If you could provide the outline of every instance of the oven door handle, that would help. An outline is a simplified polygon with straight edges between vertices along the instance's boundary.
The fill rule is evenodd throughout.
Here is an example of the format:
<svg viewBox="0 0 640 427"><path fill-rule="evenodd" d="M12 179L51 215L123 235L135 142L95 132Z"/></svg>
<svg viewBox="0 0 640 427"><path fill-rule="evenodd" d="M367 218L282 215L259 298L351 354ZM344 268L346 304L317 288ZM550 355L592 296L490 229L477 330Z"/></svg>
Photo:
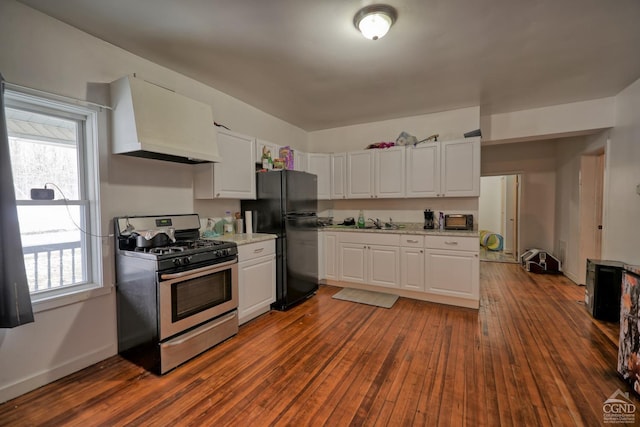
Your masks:
<svg viewBox="0 0 640 427"><path fill-rule="evenodd" d="M209 272L214 273L220 270L222 270L229 266L237 263L237 260L234 260L195 269L190 270L178 273L164 274L160 276L162 280L169 280L181 278L204 272Z"/></svg>

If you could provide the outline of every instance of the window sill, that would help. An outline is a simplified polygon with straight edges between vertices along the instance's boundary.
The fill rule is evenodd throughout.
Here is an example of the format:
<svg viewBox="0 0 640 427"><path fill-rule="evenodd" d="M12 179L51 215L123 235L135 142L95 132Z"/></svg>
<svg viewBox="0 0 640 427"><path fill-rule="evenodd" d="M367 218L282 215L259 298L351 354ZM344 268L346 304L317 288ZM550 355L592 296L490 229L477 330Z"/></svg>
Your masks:
<svg viewBox="0 0 640 427"><path fill-rule="evenodd" d="M64 293L56 294L49 293L31 296L33 311L35 313L42 312L81 302L94 298L110 294L113 292L114 286L102 286L94 284L88 284L72 290L68 288Z"/></svg>

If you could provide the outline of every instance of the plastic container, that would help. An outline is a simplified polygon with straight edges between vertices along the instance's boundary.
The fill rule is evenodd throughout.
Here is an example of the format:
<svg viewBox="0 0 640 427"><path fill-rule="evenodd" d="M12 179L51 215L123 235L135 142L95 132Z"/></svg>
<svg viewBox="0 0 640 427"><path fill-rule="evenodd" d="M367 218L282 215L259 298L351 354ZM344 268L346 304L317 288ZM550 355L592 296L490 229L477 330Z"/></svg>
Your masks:
<svg viewBox="0 0 640 427"><path fill-rule="evenodd" d="M234 222L230 211L226 211L225 213L224 222L224 235L230 235L234 234Z"/></svg>

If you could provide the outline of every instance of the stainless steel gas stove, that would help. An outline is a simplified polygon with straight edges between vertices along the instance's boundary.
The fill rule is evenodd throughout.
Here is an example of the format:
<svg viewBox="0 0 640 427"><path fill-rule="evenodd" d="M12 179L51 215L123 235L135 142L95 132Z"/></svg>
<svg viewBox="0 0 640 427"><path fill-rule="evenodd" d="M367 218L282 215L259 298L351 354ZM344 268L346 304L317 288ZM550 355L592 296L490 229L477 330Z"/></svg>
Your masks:
<svg viewBox="0 0 640 427"><path fill-rule="evenodd" d="M118 324L118 348L120 354L151 371L163 374L204 351L236 334L238 330L237 306L238 298L237 245L231 242L199 239L199 218L197 214L177 215L116 217L114 221L116 241L116 265Z"/></svg>

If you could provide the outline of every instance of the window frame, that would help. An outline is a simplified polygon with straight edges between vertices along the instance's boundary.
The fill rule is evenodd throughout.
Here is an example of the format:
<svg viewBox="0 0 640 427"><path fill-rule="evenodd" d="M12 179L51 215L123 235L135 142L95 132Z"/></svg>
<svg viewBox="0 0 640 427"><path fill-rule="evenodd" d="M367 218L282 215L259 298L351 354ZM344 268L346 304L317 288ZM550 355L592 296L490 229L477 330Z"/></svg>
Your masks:
<svg viewBox="0 0 640 427"><path fill-rule="evenodd" d="M99 159L98 118L100 109L43 96L40 92L34 93L6 88L4 93L5 107L73 120L78 124L76 131L77 136L78 200L53 200L49 201L37 200L16 200L16 206L81 206L84 211L79 224L85 232L80 231L87 273L86 280L81 283L32 292L30 295L35 313L107 293L112 290L103 286L102 247L102 239L109 239L108 235L103 236L101 232L101 216L99 190L100 184Z"/></svg>

